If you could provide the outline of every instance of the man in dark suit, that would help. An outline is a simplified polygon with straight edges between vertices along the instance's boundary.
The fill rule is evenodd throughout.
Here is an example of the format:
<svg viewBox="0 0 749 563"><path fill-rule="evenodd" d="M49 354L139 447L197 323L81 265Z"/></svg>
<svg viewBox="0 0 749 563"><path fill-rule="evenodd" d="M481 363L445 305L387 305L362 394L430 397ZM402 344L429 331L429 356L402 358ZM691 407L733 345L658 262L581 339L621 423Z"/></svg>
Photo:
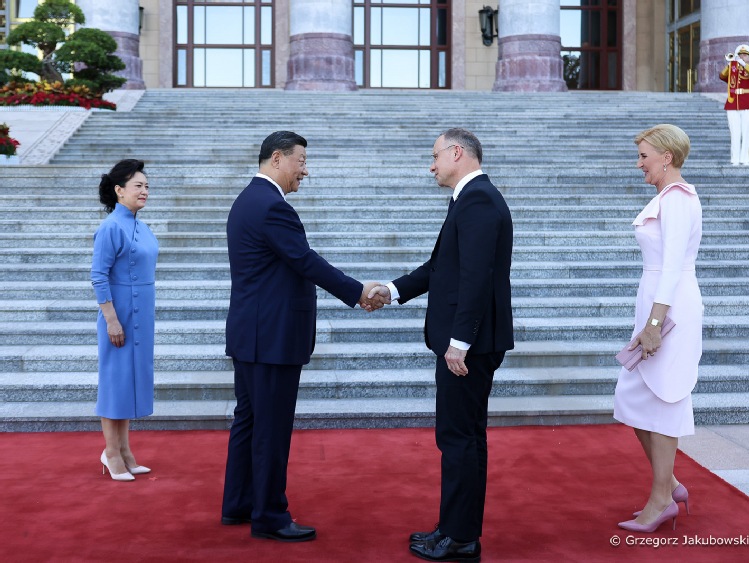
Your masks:
<svg viewBox="0 0 749 563"><path fill-rule="evenodd" d="M437 355L436 374L436 443L442 454L440 515L438 527L433 532L417 532L411 535L411 552L418 557L432 561L479 560L487 474L487 434L488 400L495 370L500 366L506 351L514 348L511 304L510 275L513 229L510 211L498 190L481 170L482 147L475 135L463 129L448 129L435 141L430 170L439 185L454 189L449 210L429 260L412 272L370 292L369 297L396 299L402 303L428 292L428 303L425 324L425 344Z"/></svg>
<svg viewBox="0 0 749 563"><path fill-rule="evenodd" d="M316 534L315 528L295 524L290 516L286 494L287 465L301 368L309 362L314 348L316 327L316 284L351 307L358 303L370 311L379 306L365 298L375 282L364 285L333 267L309 247L303 226L295 210L285 200L287 194L298 191L300 183L308 173L306 166L306 139L292 132L278 131L263 140L259 157L259 172L234 202L227 221L228 249L232 281L230 304L226 326L226 354L233 359L237 404L230 433L221 522L228 525L252 522L251 536L291 542L313 540Z"/></svg>

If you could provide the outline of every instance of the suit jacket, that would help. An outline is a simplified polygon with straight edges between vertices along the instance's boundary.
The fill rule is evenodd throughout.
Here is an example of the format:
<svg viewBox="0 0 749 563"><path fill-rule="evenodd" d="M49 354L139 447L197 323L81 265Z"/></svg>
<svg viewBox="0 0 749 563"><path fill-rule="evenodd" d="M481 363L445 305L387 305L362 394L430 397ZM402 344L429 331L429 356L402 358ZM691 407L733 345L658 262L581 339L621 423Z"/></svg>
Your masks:
<svg viewBox="0 0 749 563"><path fill-rule="evenodd" d="M425 339L427 346L439 356L444 355L452 338L471 344L470 355L506 351L514 348L510 280L513 229L511 215L504 199L486 175L482 174L470 181L463 189L444 222L430 259L414 271L393 281L400 295L399 302L403 303L428 291L428 304L425 325Z"/></svg>
<svg viewBox="0 0 749 563"><path fill-rule="evenodd" d="M314 349L316 322L316 285L320 286L351 307L358 303L363 285L332 266L309 247L304 228L295 210L284 199L277 188L266 179L255 177L237 198L232 206L227 223L228 249L232 281L230 303L226 326L226 354L242 362L295 365L307 364Z"/></svg>

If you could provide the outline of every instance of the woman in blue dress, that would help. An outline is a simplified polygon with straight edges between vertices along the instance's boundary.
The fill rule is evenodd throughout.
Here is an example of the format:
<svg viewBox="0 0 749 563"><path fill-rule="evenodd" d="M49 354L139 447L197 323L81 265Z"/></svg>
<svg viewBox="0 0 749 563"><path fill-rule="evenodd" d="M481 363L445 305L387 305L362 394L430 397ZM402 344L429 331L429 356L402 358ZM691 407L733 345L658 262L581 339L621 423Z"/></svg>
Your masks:
<svg viewBox="0 0 749 563"><path fill-rule="evenodd" d="M94 247L91 274L92 283L100 309L97 322L99 379L96 413L101 418L106 447L99 459L115 481L132 481L135 475L151 472L149 468L138 465L129 445L129 420L153 414L154 365L155 270L158 253L158 242L148 226L137 219L137 212L144 208L149 194L148 180L143 172L144 162L128 158L116 164L109 173L103 175L99 187L100 200L109 214L94 234Z"/></svg>

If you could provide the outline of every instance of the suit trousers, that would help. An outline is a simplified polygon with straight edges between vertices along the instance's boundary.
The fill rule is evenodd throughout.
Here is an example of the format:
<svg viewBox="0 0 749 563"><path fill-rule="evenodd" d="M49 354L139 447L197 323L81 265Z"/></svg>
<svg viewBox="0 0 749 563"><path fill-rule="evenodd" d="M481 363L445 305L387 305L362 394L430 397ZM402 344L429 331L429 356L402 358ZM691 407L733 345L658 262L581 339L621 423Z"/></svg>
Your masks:
<svg viewBox="0 0 749 563"><path fill-rule="evenodd" d="M230 433L224 490L222 516L234 518L252 518L252 530L268 533L287 527L292 521L288 508L286 493L288 459L298 390L302 366L290 365L278 365L242 362L234 359L235 393L237 401Z"/></svg>
<svg viewBox="0 0 749 563"><path fill-rule="evenodd" d="M733 165L742 164L749 164L749 110L726 110L728 120L731 139L731 162Z"/></svg>
<svg viewBox="0 0 749 563"><path fill-rule="evenodd" d="M487 434L488 402L494 374L504 360L504 352L475 355L468 354L465 362L468 369L468 376L457 376L450 372L443 357L438 357L436 369L436 443L442 454L441 463L441 494L439 524L439 531L457 541L475 541L481 536L486 492L488 451L487 446Z"/></svg>

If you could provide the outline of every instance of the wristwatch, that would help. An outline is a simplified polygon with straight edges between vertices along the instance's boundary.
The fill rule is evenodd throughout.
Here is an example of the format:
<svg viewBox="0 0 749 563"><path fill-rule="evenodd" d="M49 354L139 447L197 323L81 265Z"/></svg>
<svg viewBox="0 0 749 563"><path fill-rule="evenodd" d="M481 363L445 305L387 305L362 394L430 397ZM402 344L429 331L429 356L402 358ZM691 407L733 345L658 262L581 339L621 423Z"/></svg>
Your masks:
<svg viewBox="0 0 749 563"><path fill-rule="evenodd" d="M649 324L652 326L657 327L662 325L662 322L655 318L651 318L653 319L650 319L648 324Z"/></svg>

